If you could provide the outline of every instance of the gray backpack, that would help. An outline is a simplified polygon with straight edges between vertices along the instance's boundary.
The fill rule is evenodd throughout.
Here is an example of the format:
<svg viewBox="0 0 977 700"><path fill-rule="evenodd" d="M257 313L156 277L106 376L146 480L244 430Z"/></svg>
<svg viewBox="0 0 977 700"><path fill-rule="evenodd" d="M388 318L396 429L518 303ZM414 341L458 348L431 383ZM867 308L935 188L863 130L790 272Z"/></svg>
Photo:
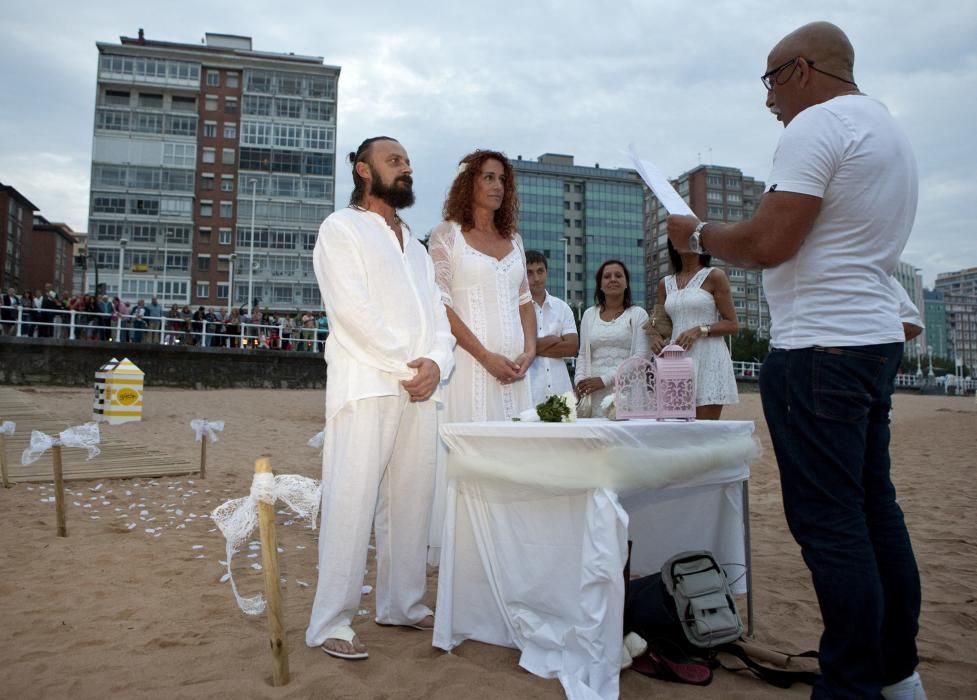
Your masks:
<svg viewBox="0 0 977 700"><path fill-rule="evenodd" d="M683 552L666 561L662 568L662 580L669 594L673 597L683 632L690 643L699 648L711 648L739 639L744 631L725 573L708 550Z"/></svg>

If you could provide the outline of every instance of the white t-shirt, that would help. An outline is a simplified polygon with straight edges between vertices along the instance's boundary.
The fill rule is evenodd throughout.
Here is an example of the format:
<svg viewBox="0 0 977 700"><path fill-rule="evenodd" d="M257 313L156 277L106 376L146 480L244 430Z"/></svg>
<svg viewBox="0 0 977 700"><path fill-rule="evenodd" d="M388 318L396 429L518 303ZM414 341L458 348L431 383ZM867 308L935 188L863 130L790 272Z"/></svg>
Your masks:
<svg viewBox="0 0 977 700"><path fill-rule="evenodd" d="M918 192L917 167L909 142L884 105L871 97L849 94L809 108L797 115L785 130L778 145L769 179L770 190L808 194L822 199L821 209L809 234L794 258L763 272L764 289L771 313L771 344L779 349L796 349L817 346L858 346L902 341L904 336L899 316L899 305L888 282L911 231L916 209Z"/></svg>
<svg viewBox="0 0 977 700"><path fill-rule="evenodd" d="M572 384L564 359L537 356L530 367L529 374L533 404L535 406L544 401L550 396L567 392L572 390ZM547 292L542 306L533 303L537 321L537 337L576 335L577 330L571 308L562 300L552 296Z"/></svg>

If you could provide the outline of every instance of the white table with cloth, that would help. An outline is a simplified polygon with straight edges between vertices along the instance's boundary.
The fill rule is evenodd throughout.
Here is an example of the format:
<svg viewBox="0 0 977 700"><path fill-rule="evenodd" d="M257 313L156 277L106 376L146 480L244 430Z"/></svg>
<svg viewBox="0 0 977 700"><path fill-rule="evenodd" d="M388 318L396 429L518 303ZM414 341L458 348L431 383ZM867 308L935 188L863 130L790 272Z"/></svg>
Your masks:
<svg viewBox="0 0 977 700"><path fill-rule="evenodd" d="M748 562L748 504L745 498L750 463L759 453L752 421L659 422L654 420L613 421L588 418L574 423L484 422L444 424L440 432L448 448L448 492L439 575L434 645L448 651L467 639L520 649L520 665L537 676L560 679L569 699L618 698L624 599L624 570L629 538L633 540L631 566L632 575L657 572L667 558L684 550L710 549L731 575L734 593L746 592Z"/></svg>

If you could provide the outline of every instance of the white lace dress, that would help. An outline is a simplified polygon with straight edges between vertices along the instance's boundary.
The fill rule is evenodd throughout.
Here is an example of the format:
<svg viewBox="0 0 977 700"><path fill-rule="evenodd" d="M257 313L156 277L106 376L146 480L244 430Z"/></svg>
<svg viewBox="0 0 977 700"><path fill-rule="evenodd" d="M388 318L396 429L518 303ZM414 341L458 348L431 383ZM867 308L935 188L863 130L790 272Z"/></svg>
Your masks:
<svg viewBox="0 0 977 700"><path fill-rule="evenodd" d="M430 238L429 247L443 301L449 306L488 350L513 360L524 351L524 338L519 309L519 305L531 302L526 272L524 251L521 237L517 233L513 239L512 250L501 260L480 252L468 245L458 223L444 222L434 229ZM449 422L509 420L533 405L528 377L508 385L501 384L465 350L457 345L454 352L455 368L447 384L444 407L444 421Z"/></svg>
<svg viewBox="0 0 977 700"><path fill-rule="evenodd" d="M738 393L731 359L724 337L699 337L688 351L696 365L696 406L738 404ZM721 319L712 294L702 289L701 286L713 268L703 268L694 275L683 289L678 289L674 274L665 278L666 300L664 305L673 325L673 341L685 330L703 325L711 325Z"/></svg>
<svg viewBox="0 0 977 700"><path fill-rule="evenodd" d="M648 314L640 307L632 305L616 319L607 322L601 319L597 307L589 307L581 320L581 343L575 371L574 384L586 378L599 377L603 379L606 388L592 393L590 397L592 417L601 417L605 415L600 403L614 391L614 377L621 364L633 355L647 359L649 355L647 336L642 328Z"/></svg>

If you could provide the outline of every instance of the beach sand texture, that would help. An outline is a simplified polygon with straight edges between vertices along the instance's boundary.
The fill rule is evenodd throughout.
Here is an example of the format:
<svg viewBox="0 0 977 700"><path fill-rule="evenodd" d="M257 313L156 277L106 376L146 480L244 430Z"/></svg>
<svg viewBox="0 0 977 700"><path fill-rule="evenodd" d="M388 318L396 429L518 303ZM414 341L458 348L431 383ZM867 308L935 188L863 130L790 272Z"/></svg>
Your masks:
<svg viewBox="0 0 977 700"><path fill-rule="evenodd" d="M185 477L68 481L66 538L56 538L52 483L17 484L0 494L0 696L7 698L237 698L562 698L559 682L537 678L519 668L517 651L468 641L449 655L431 647L431 634L374 625L374 593L364 595L355 628L370 650L370 660L352 663L333 659L303 645L316 579L316 533L278 507L278 536L292 683L273 689L266 621L241 614L223 577L224 541L207 516L216 505L248 494L256 456L270 454L274 471L320 477L320 456L305 443L322 428L324 400L322 391L229 390L197 391L147 388L143 422L102 429L137 444L198 464L200 449L188 425L192 417L226 421L226 429L208 450L207 478ZM975 515L977 412L973 398L910 396L895 396L892 454L894 478L912 535L923 581L923 610L919 640L921 671L930 699L977 697L977 526ZM723 417L755 420L765 453L753 466L751 482L753 553L758 642L773 648L798 651L815 648L820 631L818 610L809 577L784 521L775 461L756 394L746 394ZM712 685L704 688L670 684L625 671L621 684L621 698L804 698L810 693L805 685L782 691L749 676L718 670ZM24 390L36 406L74 425L91 419L91 390L50 387ZM235 580L245 596L261 590L260 553L246 548L235 557ZM376 569L371 555L366 584L373 586ZM434 603L436 578L431 575L427 602ZM65 461L84 458L66 449Z"/></svg>

